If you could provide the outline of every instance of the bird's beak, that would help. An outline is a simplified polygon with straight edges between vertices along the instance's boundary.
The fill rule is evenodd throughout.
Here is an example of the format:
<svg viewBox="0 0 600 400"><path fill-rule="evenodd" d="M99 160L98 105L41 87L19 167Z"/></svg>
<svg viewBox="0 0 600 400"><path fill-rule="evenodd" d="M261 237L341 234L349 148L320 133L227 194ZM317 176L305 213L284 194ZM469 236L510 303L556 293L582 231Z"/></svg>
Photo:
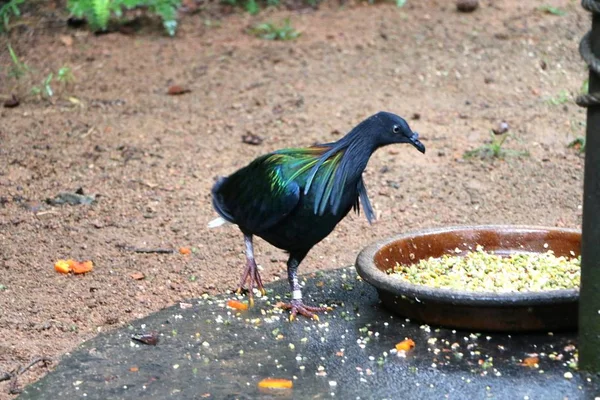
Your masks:
<svg viewBox="0 0 600 400"><path fill-rule="evenodd" d="M422 142L417 138L419 138L419 134L417 132L413 132L413 135L409 138L409 142L418 150L422 153L424 154L426 149Z"/></svg>

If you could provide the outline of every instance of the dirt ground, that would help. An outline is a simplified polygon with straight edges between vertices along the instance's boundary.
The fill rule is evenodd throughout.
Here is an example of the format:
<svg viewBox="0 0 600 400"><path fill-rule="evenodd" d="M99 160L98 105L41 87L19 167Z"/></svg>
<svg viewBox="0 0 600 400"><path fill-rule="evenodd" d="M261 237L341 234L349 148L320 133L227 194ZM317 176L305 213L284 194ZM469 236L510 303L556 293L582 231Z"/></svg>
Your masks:
<svg viewBox="0 0 600 400"><path fill-rule="evenodd" d="M217 176L228 174L261 154L275 149L336 140L362 119L383 109L406 117L412 128L421 134L428 151L423 156L410 146L387 147L374 153L364 178L379 220L371 227L363 216L350 215L302 262L301 273L353 264L359 250L371 242L399 232L443 225L497 223L581 227L583 157L567 143L584 134L585 112L572 102L588 73L577 51L579 39L591 25L589 15L573 0L485 0L473 14L458 13L451 1L408 1L407 5L325 2L316 10L267 10L254 17L240 11L227 13L218 5L200 13L184 15L176 39L163 36L160 26L145 27L134 35L116 33L98 36L69 28L47 16L25 16L23 24L9 37L14 50L40 77L67 64L77 80L49 101L30 98L17 107L0 111L0 375L41 355L58 359L85 340L167 306L206 293L223 293L235 287L244 262L242 235L232 226L209 230L205 225L216 216L210 204L210 189ZM500 121L510 124L509 150L529 151L529 156L498 159L463 159L464 152L485 144ZM264 41L243 33L250 24L287 18L302 34L298 40L286 42ZM286 254L257 239L257 258L267 282L285 277ZM93 273L75 276L56 273L53 264L62 257L94 261ZM52 206L44 200L79 189L98 196L94 205ZM0 94L7 99L16 81L7 78L8 52L0 52ZM122 247L192 249L193 254L138 254ZM19 382L27 385L48 371L39 365L22 376ZM172 83L186 86L191 92L177 97L165 94ZM240 137L250 131L265 139L257 146L243 143ZM558 16L539 10L544 4L561 8L567 14ZM0 384L0 399L8 399L8 381ZM142 281L130 277L136 271L146 275ZM0 36L0 48L5 49L7 36Z"/></svg>

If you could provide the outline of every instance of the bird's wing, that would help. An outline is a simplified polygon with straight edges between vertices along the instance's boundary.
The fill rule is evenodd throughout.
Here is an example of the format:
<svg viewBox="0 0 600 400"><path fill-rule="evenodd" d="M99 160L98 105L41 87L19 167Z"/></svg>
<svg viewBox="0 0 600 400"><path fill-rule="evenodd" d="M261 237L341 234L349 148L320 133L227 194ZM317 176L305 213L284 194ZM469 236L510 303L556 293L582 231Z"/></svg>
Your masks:
<svg viewBox="0 0 600 400"><path fill-rule="evenodd" d="M294 172L290 178L294 179L298 177L304 182L303 193L305 195L312 191L314 195L314 201L313 210L316 215L323 215L327 210L336 215L339 211L341 202L347 178L348 169L345 166L344 161L345 147L335 147L334 144L328 143L306 148L281 150L277 153L286 154L296 160L290 165Z"/></svg>
<svg viewBox="0 0 600 400"><path fill-rule="evenodd" d="M293 180L285 179L282 172L282 156L272 153L258 158L248 165L216 184L213 190L213 201L215 208L223 218L238 225L244 230L251 232L260 232L271 227L283 219L298 205L300 197L300 186Z"/></svg>
<svg viewBox="0 0 600 400"><path fill-rule="evenodd" d="M297 179L301 182L305 182L303 190L304 196L312 191L314 198L313 212L317 215L323 215L326 211L330 211L335 215L339 209L347 174L347 170L341 167L345 149L333 148L330 143L306 148L284 149L275 153L289 157L286 162L289 173L289 180Z"/></svg>
<svg viewBox="0 0 600 400"><path fill-rule="evenodd" d="M357 189L358 189L358 195L355 202L354 207L355 211L360 215L360 203L362 203L363 208L369 224L371 224L376 220L375 214L370 203L364 182L362 178L359 181Z"/></svg>

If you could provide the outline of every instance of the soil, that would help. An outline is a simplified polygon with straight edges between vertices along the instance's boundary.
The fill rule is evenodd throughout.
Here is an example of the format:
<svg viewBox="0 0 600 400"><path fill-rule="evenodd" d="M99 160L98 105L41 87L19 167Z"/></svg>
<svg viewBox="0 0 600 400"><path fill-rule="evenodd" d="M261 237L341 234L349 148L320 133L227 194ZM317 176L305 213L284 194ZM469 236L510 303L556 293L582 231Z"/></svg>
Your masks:
<svg viewBox="0 0 600 400"><path fill-rule="evenodd" d="M385 147L373 155L364 177L379 220L370 227L363 215L350 215L301 263L301 273L350 265L366 244L397 233L421 228L461 224L526 224L580 228L584 158L567 144L584 133L585 112L572 102L588 73L577 51L579 39L590 27L590 16L575 1L485 0L473 13L459 13L450 1L410 1L401 9L390 3L321 3L317 9L268 9L255 16L203 2L199 12L182 15L176 38L165 37L157 21L145 21L139 31L95 36L84 29L67 28L59 7L27 11L9 36L0 36L0 49L9 38L14 50L33 72L18 82L2 67L0 93L6 101L13 92L22 98L20 106L0 110L0 375L43 355L56 361L87 339L185 299L234 290L244 263L242 234L233 226L209 229L206 224L216 216L210 202L210 189L218 175L227 175L259 155L275 149L336 140L364 118L382 109L403 115L428 148L425 156L408 146ZM502 158L463 158L465 152L489 143L491 130L504 120L511 127L503 149L530 152L526 157L509 154ZM302 34L296 41L264 41L244 33L249 25L267 21L281 22L286 16ZM265 282L286 278L285 253L257 239L256 252ZM55 85L55 95L50 100L25 95L51 71L70 65L76 80L68 85ZM53 270L56 260L69 258L94 261L94 271L84 275L63 275ZM50 205L45 200L77 189L96 198L92 205ZM32 383L48 371L37 365L20 377L19 384ZM127 246L150 249L176 249L173 254L133 253ZM539 9L547 3L567 12L560 17ZM258 145L243 143L242 136L251 133L263 139ZM176 83L190 92L174 96L166 93ZM0 399L10 398L8 381L0 384ZM1 52L0 65L11 66L8 52ZM190 255L179 254L180 246L193 249Z"/></svg>

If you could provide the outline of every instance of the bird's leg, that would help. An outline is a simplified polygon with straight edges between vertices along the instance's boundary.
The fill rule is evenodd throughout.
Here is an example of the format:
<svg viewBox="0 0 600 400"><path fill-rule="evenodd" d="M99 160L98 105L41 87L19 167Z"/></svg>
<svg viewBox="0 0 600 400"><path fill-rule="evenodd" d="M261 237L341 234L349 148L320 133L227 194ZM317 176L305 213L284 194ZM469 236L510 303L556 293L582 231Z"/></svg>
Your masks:
<svg viewBox="0 0 600 400"><path fill-rule="evenodd" d="M243 273L237 293L243 292L246 281L249 280L248 289L249 300L251 307L253 304L253 293L254 283L264 296L266 294L260 274L254 258L252 235L244 234L244 238L246 247L246 257L247 259L246 266Z"/></svg>
<svg viewBox="0 0 600 400"><path fill-rule="evenodd" d="M290 254L287 265L288 279L292 293L292 299L290 303L285 303L281 305L282 308L291 310L290 320L294 320L298 314L299 314L308 318L312 318L318 320L318 316L313 313L327 311L329 307L320 307L308 306L303 303L301 288L298 280L297 271L300 263L306 254Z"/></svg>

